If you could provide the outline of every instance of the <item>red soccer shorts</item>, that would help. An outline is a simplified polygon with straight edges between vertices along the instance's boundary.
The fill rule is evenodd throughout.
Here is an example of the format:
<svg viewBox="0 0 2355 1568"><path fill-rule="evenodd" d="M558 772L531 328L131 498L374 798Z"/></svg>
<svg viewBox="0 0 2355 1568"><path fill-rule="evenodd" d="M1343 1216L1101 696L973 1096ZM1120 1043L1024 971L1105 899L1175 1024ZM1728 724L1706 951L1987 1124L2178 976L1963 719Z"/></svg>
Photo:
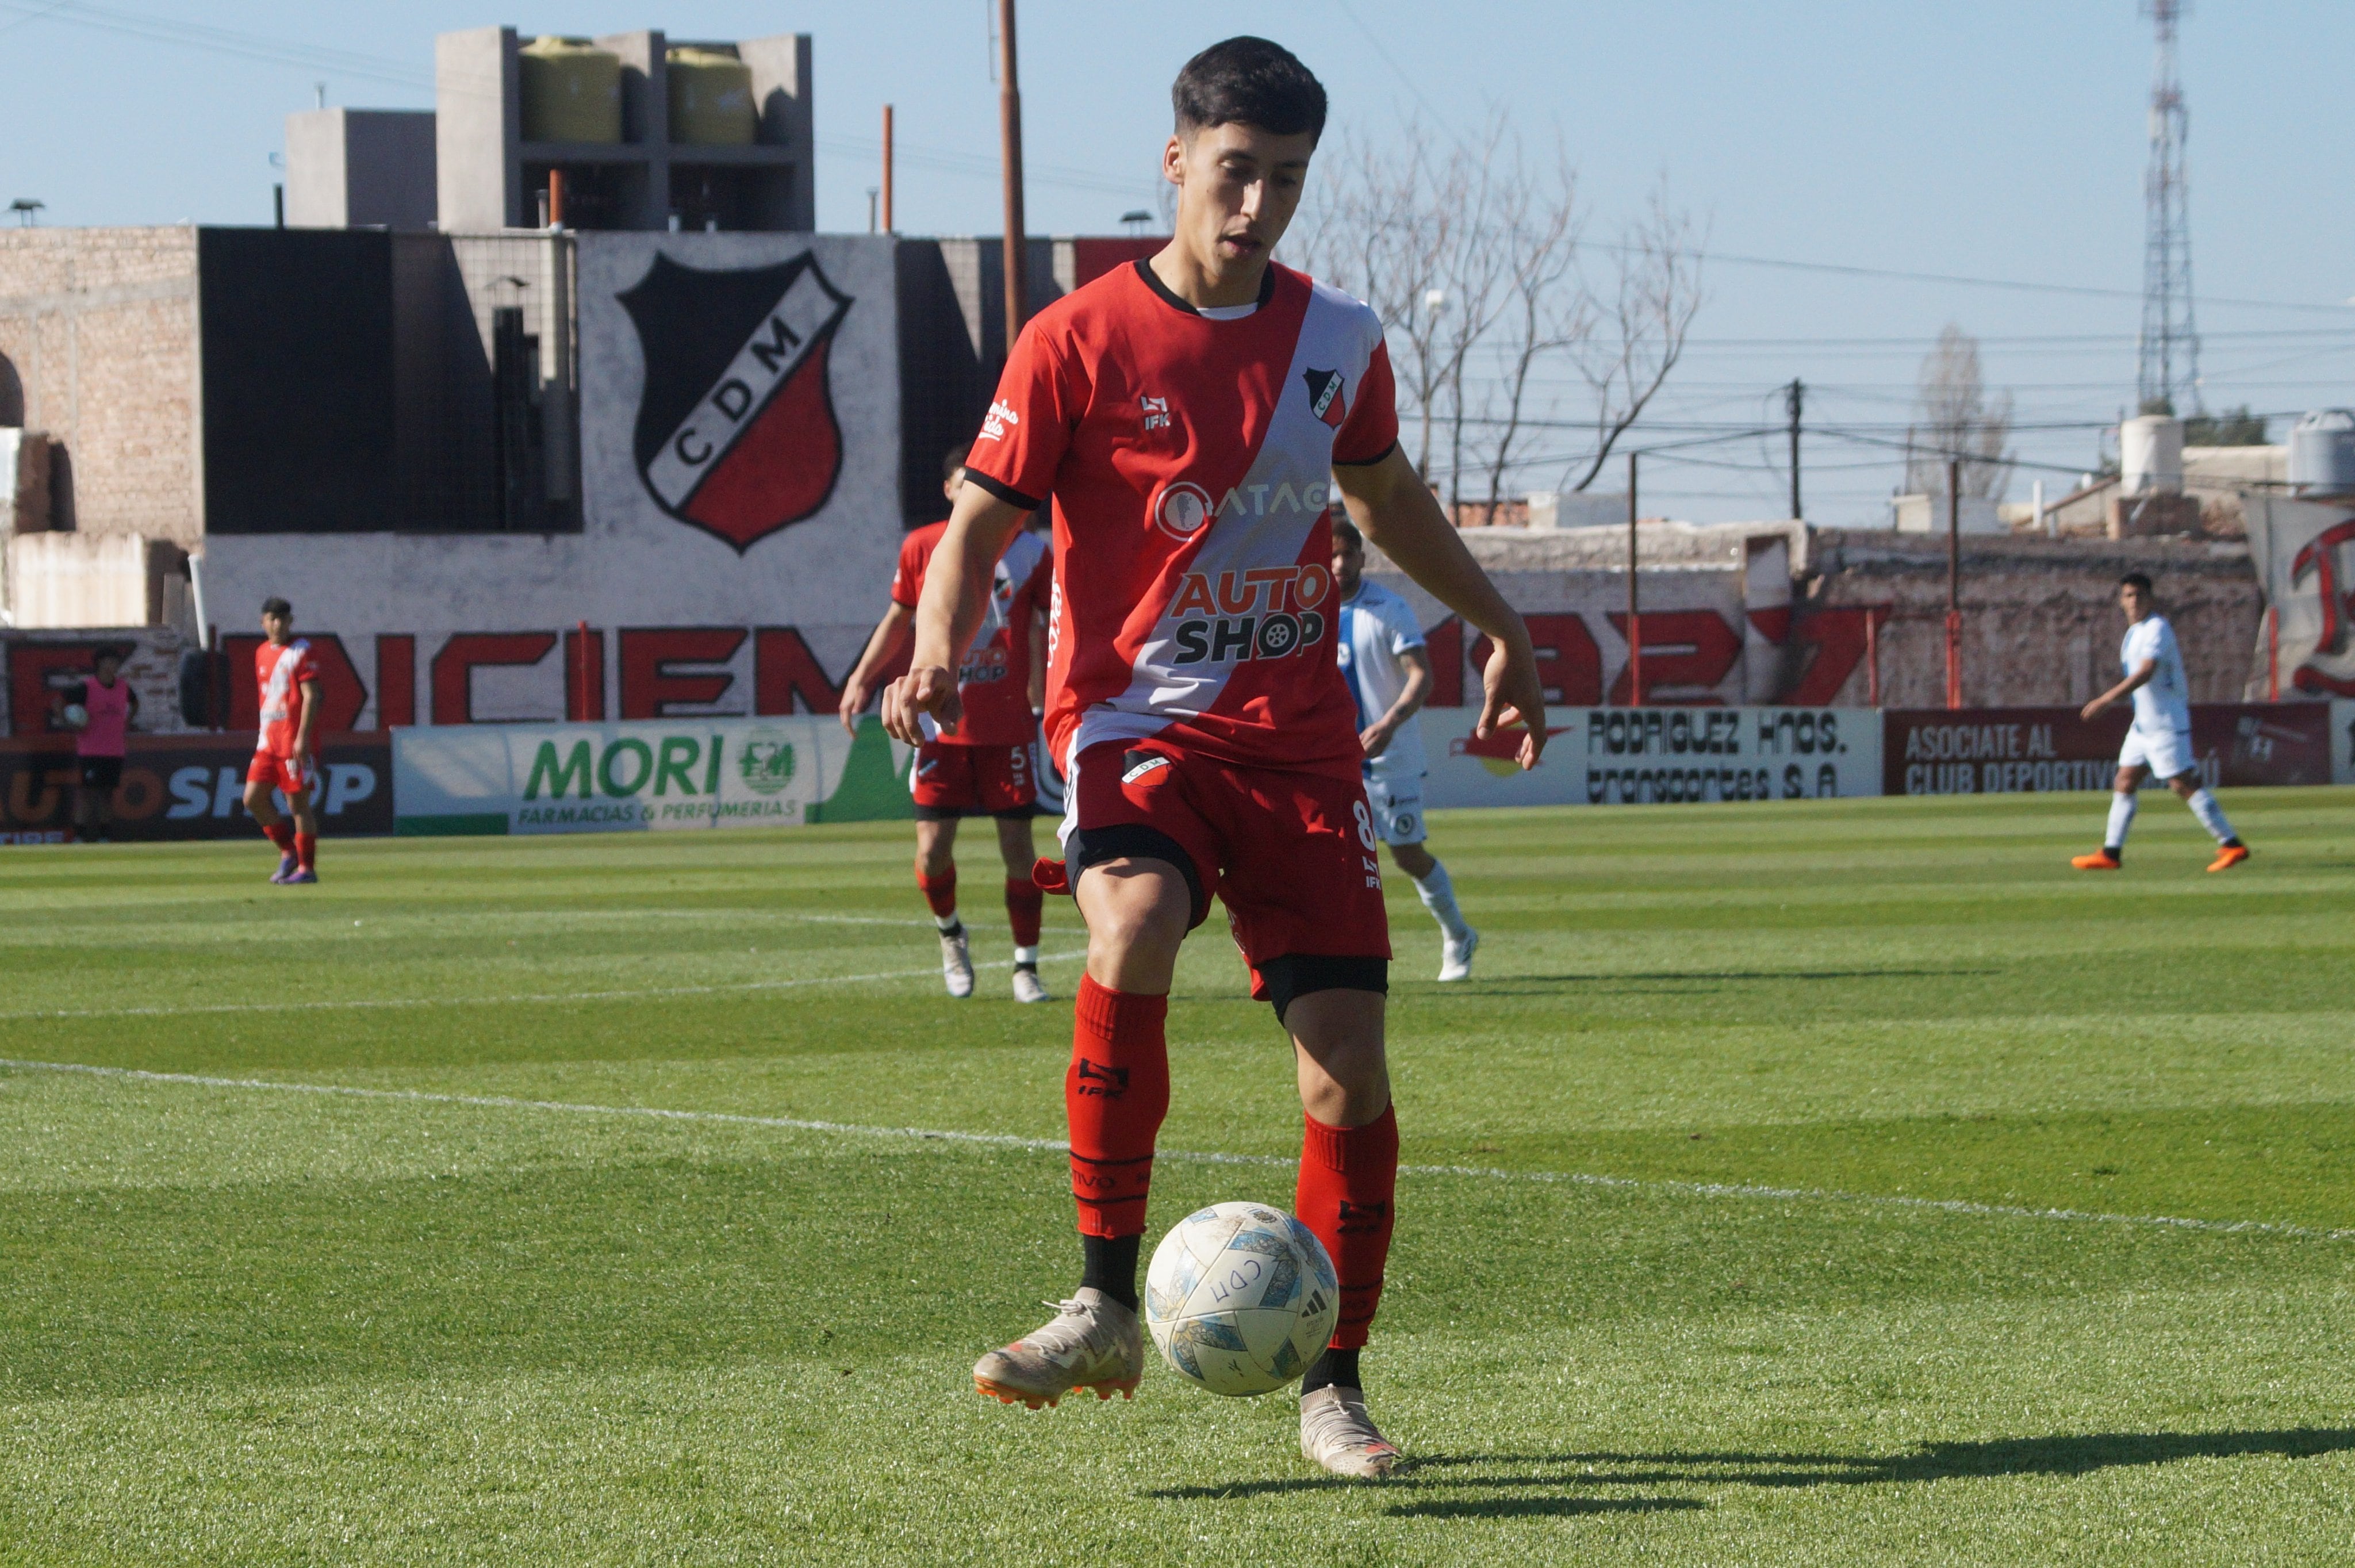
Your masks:
<svg viewBox="0 0 2355 1568"><path fill-rule="evenodd" d="M977 815L1028 816L1037 799L1030 748L964 744L937 739L925 741L918 750L909 779L919 819L940 820Z"/></svg>
<svg viewBox="0 0 2355 1568"><path fill-rule="evenodd" d="M1227 907L1233 933L1260 990L1259 965L1287 955L1383 959L1391 957L1376 832L1361 781L1300 772L1224 763L1149 740L1099 743L1081 753L1066 788L1073 838L1132 825L1150 828L1176 842L1190 859L1198 898L1192 919L1199 924L1213 890Z"/></svg>
<svg viewBox="0 0 2355 1568"><path fill-rule="evenodd" d="M291 796L312 786L314 780L313 773L298 772L293 759L265 752L256 752L246 776L249 783L259 782L265 783Z"/></svg>

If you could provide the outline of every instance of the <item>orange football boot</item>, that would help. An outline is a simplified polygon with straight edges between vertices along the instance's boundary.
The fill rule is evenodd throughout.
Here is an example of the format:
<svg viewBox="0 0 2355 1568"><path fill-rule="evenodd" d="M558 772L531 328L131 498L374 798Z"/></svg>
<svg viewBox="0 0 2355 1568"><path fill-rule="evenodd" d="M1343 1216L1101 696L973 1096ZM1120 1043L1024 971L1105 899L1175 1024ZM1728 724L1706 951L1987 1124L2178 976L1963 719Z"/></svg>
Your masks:
<svg viewBox="0 0 2355 1568"><path fill-rule="evenodd" d="M2121 869L2122 861L2105 848L2096 852L2075 857L2071 860L2072 868L2082 870L2115 870Z"/></svg>
<svg viewBox="0 0 2355 1568"><path fill-rule="evenodd" d="M2211 873L2224 871L2247 859L2251 851L2244 846L2220 847L2217 857L2206 869Z"/></svg>

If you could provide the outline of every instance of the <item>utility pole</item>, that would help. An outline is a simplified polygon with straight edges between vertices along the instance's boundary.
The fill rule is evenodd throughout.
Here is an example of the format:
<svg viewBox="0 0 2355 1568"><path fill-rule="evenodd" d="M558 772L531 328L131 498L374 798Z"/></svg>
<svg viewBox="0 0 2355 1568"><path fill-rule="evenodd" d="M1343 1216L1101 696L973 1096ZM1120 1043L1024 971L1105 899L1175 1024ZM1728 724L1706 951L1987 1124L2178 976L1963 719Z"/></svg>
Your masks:
<svg viewBox="0 0 2355 1568"><path fill-rule="evenodd" d="M1629 707L1643 707L1642 664L1642 635L1640 626L1637 571L1638 549L1637 453L1632 450L1627 454L1627 603L1626 620L1629 652Z"/></svg>
<svg viewBox="0 0 2355 1568"><path fill-rule="evenodd" d="M1963 707L1960 657L1961 615L1959 606L1959 496L1960 461L1950 456L1947 466L1949 528L1949 590L1945 633L1946 707L1951 710Z"/></svg>
<svg viewBox="0 0 2355 1568"><path fill-rule="evenodd" d="M1026 230L1024 213L1020 109L1017 63L1015 0L996 0L1000 39L1000 103L1005 215L1004 251L1006 346L1008 356L1027 317Z"/></svg>
<svg viewBox="0 0 2355 1568"><path fill-rule="evenodd" d="M882 147L879 194L881 231L888 234L895 231L893 196L894 166L894 106L888 103L882 107L881 144Z"/></svg>
<svg viewBox="0 0 2355 1568"><path fill-rule="evenodd" d="M1801 423L1805 389L1803 381L1796 377L1786 390L1786 404L1789 421L1790 467L1791 475L1790 515L1795 520L1802 517L1800 455L1801 450Z"/></svg>

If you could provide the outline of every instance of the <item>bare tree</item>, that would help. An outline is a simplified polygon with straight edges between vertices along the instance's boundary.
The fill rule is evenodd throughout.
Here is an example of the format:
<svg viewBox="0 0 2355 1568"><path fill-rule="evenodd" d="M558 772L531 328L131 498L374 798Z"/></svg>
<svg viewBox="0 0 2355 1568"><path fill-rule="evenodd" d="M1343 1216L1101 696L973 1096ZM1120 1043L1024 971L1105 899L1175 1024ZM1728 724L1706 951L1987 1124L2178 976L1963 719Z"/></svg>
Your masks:
<svg viewBox="0 0 2355 1568"><path fill-rule="evenodd" d="M1558 142L1550 175L1541 177L1526 168L1518 137L1514 138L1510 168L1495 182L1490 208L1491 221L1506 261L1505 291L1497 319L1495 348L1499 373L1484 403L1490 440L1482 457L1487 476L1486 521L1494 523L1527 418L1533 375L1546 360L1582 342L1594 327L1593 302L1584 289L1574 286L1582 218L1576 201L1577 173Z"/></svg>
<svg viewBox="0 0 2355 1568"><path fill-rule="evenodd" d="M1450 519L1460 517L1466 410L1464 380L1474 351L1493 325L1512 243L1496 203L1505 194L1502 180L1509 173L1498 156L1509 132L1502 112L1492 112L1478 147L1460 147L1447 161L1443 187L1452 198L1455 213L1440 261L1438 292L1434 299L1435 340L1444 364L1444 379L1448 399L1450 453L1447 489Z"/></svg>
<svg viewBox="0 0 2355 1568"><path fill-rule="evenodd" d="M1639 418L1679 361L1691 323L1704 299L1700 283L1700 244L1689 215L1669 208L1664 181L1654 191L1644 217L1628 226L1619 245L1615 294L1608 306L1599 306L1597 328L1570 347L1570 356L1594 396L1595 448L1571 490L1584 491L1598 475L1616 443ZM1580 466L1574 460L1565 475Z"/></svg>
<svg viewBox="0 0 2355 1568"><path fill-rule="evenodd" d="M1463 172L1434 154L1432 136L1422 122L1410 119L1401 127L1393 147L1380 148L1353 133L1344 134L1328 165L1311 173L1319 198L1295 234L1307 270L1371 305L1386 328L1398 389L1422 421L1417 469L1428 482L1433 417L1446 379L1447 358L1440 339L1443 268L1458 225L1446 181Z"/></svg>
<svg viewBox="0 0 2355 1568"><path fill-rule="evenodd" d="M1961 458L1961 494L2000 500L2009 478L2009 453L2006 451L2014 402L2009 390L1989 400L1985 389L1977 339L1950 323L1923 362L1917 379L1918 419L1906 434L1905 484L1908 492L1944 496L1947 487L1947 464L1950 458Z"/></svg>
<svg viewBox="0 0 2355 1568"><path fill-rule="evenodd" d="M1678 364L1690 324L1701 303L1699 243L1689 217L1669 208L1663 188L1617 247L1614 296L1600 300L1580 270L1582 225L1575 170L1558 145L1551 167L1532 169L1508 115L1495 112L1477 144L1441 141L1423 122L1411 118L1380 145L1348 134L1313 168L1308 203L1287 242L1313 273L1371 304L1386 328L1402 412L1417 419L1416 467L1432 483L1434 428L1446 432L1450 510L1461 507L1465 473L1485 474L1490 517L1515 472L1560 458L1522 453L1529 431L1557 422L1531 405L1550 365L1566 361L1593 395L1593 450L1571 461L1576 489L1584 489Z"/></svg>

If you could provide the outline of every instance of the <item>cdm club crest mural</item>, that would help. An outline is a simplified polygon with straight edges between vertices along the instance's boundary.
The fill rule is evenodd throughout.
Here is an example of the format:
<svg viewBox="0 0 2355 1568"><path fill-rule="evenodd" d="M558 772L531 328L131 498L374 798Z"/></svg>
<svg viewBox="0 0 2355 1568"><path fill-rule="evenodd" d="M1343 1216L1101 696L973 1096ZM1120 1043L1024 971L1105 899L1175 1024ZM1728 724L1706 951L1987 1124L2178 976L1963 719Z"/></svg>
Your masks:
<svg viewBox="0 0 2355 1568"><path fill-rule="evenodd" d="M741 554L763 538L815 516L834 493L842 467L843 440L830 382L831 347L854 300L831 282L815 256L806 252L777 264L718 270L688 265L658 252L643 278L618 297L636 328L644 366L632 447L639 477L662 512L725 540Z"/></svg>

